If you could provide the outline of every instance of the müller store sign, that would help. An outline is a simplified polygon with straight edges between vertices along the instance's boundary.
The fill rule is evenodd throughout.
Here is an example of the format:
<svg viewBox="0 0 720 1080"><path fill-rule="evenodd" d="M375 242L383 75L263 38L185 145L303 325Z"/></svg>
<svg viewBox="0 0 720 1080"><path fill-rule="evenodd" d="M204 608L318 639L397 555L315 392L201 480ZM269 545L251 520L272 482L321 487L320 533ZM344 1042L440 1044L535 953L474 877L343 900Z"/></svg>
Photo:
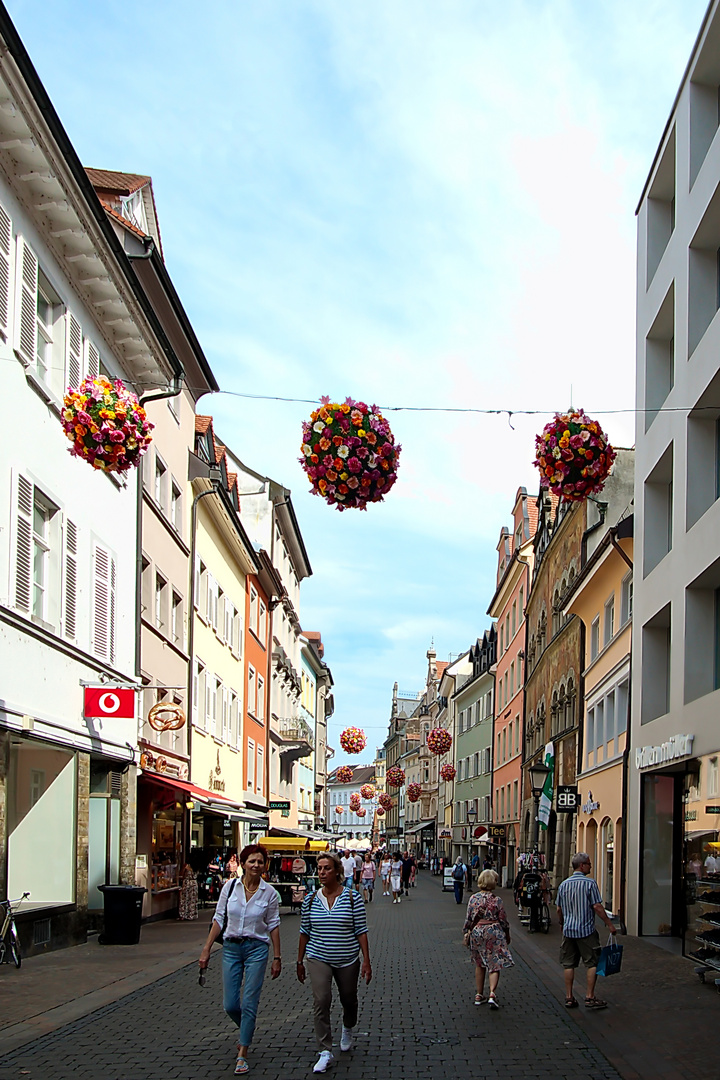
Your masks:
<svg viewBox="0 0 720 1080"><path fill-rule="evenodd" d="M641 770L658 766L691 755L694 735L679 734L672 737L661 745L643 747L635 749L635 763L636 769Z"/></svg>

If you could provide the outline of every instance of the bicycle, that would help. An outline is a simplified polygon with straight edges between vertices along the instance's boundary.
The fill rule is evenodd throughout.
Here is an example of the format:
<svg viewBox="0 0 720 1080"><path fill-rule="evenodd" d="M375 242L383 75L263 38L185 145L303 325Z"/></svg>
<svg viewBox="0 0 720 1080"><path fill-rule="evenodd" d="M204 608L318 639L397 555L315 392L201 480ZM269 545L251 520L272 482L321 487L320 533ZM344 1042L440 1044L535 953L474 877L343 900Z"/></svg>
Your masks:
<svg viewBox="0 0 720 1080"><path fill-rule="evenodd" d="M14 901L0 901L0 907L6 907L5 915L0 934L0 964L8 962L7 956L8 950L15 966L19 969L22 961L19 942L19 938L14 917L13 904L17 905L31 896L30 892L25 892L20 898Z"/></svg>

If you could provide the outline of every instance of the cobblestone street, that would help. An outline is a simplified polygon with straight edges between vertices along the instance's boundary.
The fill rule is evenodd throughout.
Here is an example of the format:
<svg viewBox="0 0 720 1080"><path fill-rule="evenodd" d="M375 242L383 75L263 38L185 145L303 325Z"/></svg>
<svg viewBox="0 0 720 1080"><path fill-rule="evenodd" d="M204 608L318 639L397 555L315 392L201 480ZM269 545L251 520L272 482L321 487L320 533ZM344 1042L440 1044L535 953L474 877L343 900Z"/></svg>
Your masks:
<svg viewBox="0 0 720 1080"><path fill-rule="evenodd" d="M378 897L368 910L374 977L370 987L360 986L361 1009L355 1051L342 1055L336 1046L336 1064L330 1075L355 1078L475 1075L506 1080L558 1080L582 1076L584 1080L611 1080L620 1076L515 951L516 966L500 980L500 1012L473 1006L473 972L459 937L465 906L457 907L452 894L440 892L439 879L423 874L409 899L398 906ZM198 987L196 966L190 965L0 1058L0 1080L58 1080L67 1076L82 1080L145 1080L150 1077L166 1080L212 1080L233 1075L234 1030L221 1008L219 949L215 951L206 988ZM283 916L282 935L284 974L275 982L266 979L251 1057L251 1074L269 1080L296 1080L309 1076L316 1056L312 1026L310 988L297 983L294 964L299 918ZM332 1016L337 1043L340 1019L337 1005ZM2 991L11 990L4 971Z"/></svg>

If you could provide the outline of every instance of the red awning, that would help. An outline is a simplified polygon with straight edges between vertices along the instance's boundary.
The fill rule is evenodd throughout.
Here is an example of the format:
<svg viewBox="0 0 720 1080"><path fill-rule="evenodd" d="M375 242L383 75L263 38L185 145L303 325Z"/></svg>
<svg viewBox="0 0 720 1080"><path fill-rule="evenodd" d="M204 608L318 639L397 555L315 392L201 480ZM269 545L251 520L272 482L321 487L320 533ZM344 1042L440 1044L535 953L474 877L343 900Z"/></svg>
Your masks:
<svg viewBox="0 0 720 1080"><path fill-rule="evenodd" d="M220 794L206 790L187 781L182 781L176 778L166 777L152 772L142 771L141 775L151 781L179 790L204 801L220 804L228 808L241 809L240 805Z"/></svg>

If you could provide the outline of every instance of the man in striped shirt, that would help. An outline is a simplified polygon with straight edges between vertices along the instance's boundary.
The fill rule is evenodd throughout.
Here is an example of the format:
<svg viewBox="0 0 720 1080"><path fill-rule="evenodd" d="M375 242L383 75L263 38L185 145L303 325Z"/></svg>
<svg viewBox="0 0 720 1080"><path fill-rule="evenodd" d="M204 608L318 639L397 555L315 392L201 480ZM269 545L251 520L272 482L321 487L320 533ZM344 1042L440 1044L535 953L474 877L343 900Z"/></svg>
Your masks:
<svg viewBox="0 0 720 1080"><path fill-rule="evenodd" d="M585 965L587 984L585 1006L589 1009L602 1009L607 1007L607 1002L595 997L597 965L601 949L599 936L595 926L595 916L599 915L613 935L617 930L606 914L597 882L590 877L591 861L587 852L575 853L572 860L573 874L559 885L556 901L558 916L563 935L560 951L560 962L564 970L566 1008L578 1007L578 1003L573 994L574 973L581 959Z"/></svg>

